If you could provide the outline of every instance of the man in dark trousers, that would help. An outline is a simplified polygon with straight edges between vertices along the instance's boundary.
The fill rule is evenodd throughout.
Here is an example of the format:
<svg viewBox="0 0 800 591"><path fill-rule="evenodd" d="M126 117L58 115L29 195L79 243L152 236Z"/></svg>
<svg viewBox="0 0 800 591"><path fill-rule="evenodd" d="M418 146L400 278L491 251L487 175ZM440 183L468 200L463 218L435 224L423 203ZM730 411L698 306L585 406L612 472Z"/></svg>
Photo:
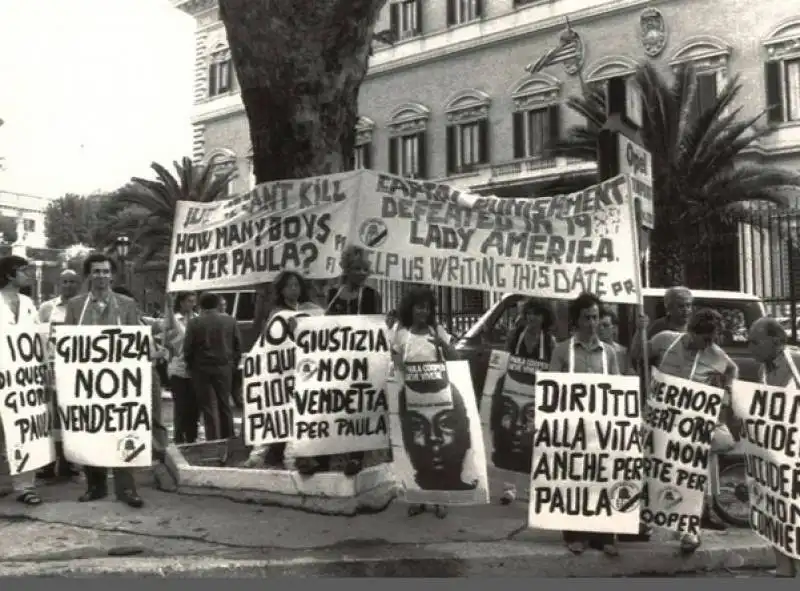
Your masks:
<svg viewBox="0 0 800 591"><path fill-rule="evenodd" d="M232 373L237 370L242 353L241 338L235 319L228 315L219 311L220 297L212 293L204 293L200 299L201 315L190 320L187 325L184 347L185 360L189 370L204 420L206 441L233 438L233 417L231 405Z"/></svg>

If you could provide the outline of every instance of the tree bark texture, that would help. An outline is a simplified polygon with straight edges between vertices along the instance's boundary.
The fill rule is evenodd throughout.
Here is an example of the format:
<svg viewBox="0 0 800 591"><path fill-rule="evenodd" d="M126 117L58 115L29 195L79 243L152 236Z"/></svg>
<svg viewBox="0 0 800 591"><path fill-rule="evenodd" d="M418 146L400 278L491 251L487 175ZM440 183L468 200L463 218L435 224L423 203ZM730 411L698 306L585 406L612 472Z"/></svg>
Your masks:
<svg viewBox="0 0 800 591"><path fill-rule="evenodd" d="M375 23L386 0L219 0L220 16L225 25L233 62L250 126L255 179L259 183L289 178L299 178L343 171L350 167L355 143L355 128L358 117L358 92L367 71L369 52Z"/></svg>

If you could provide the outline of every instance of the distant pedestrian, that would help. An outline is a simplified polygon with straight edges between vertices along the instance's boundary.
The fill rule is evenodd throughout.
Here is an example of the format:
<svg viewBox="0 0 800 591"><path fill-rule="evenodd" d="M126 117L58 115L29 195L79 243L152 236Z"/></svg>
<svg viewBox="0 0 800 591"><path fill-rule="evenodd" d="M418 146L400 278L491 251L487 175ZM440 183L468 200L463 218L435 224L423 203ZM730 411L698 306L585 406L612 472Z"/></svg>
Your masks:
<svg viewBox="0 0 800 591"><path fill-rule="evenodd" d="M618 342L619 329L617 316L612 310L605 308L600 311L600 321L598 329L598 335L601 341L613 347L616 354L621 375L633 375L636 373L632 369L627 348Z"/></svg>

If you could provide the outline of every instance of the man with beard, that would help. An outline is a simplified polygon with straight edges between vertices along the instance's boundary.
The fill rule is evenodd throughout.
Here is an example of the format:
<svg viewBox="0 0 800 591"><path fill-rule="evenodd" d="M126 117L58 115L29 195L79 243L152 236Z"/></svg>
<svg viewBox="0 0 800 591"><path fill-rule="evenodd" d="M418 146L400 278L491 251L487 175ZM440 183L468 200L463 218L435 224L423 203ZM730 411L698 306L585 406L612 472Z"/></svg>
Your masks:
<svg viewBox="0 0 800 591"><path fill-rule="evenodd" d="M52 337L52 327L64 323L66 316L67 302L79 293L81 284L80 277L73 269L64 269L59 276L59 285L60 295L43 303L39 310L39 323L50 327ZM57 460L44 468L36 475L44 479L52 479L56 478L69 479L79 473L69 464L64 455L60 427L58 423L59 416L57 411L54 416L54 424L53 433L56 440L55 445ZM54 359L54 351L52 347L48 347L48 357L51 373ZM54 408L57 408L57 398L54 397ZM53 381L54 396L58 395L55 391L55 386Z"/></svg>
<svg viewBox="0 0 800 591"><path fill-rule="evenodd" d="M600 340L598 336L601 302L594 294L584 293L569 304L569 318L573 333L572 337L556 345L550 362L549 371L563 373L585 373L615 375L620 374L615 350ZM563 531L563 538L569 550L575 554L581 554L589 546L600 549L608 556L618 556L615 534L571 531Z"/></svg>
<svg viewBox="0 0 800 591"><path fill-rule="evenodd" d="M700 309L693 314L688 324L686 332L663 330L650 339L648 346L649 362L654 365L663 373L691 381L728 390L738 375L738 367L716 342L722 327L722 316L714 309ZM635 363L641 360L642 352L641 341L643 333L647 332L648 318L643 315L638 322L638 327L631 346L631 359ZM714 530L725 530L726 526L713 513L706 498L701 519L701 527ZM700 545L700 539L698 535L686 533L681 537L681 549L685 554L693 553ZM730 437L727 427L719 423L714 438L719 442Z"/></svg>
<svg viewBox="0 0 800 591"><path fill-rule="evenodd" d="M83 272L89 283L89 292L75 297L68 301L64 324L69 325L120 326L134 326L140 324L140 316L136 302L131 298L121 294L113 293L111 286L113 276L116 271L116 264L114 260L102 253L95 253L88 256L83 263ZM131 469L121 468L113 468L114 486L117 499L133 508L140 508L145 504L137 492L133 473ZM105 498L108 494L107 485L108 468L84 466L87 485L87 491L79 498L79 502L89 502Z"/></svg>
<svg viewBox="0 0 800 591"><path fill-rule="evenodd" d="M760 381L766 385L794 389L800 389L800 372L798 368L799 359L786 350L786 333L778 321L773 318L765 317L754 322L750 329L749 338L749 350L753 357L760 363L759 372ZM798 572L798 561L774 548L776 560L776 577L783 578L794 578Z"/></svg>

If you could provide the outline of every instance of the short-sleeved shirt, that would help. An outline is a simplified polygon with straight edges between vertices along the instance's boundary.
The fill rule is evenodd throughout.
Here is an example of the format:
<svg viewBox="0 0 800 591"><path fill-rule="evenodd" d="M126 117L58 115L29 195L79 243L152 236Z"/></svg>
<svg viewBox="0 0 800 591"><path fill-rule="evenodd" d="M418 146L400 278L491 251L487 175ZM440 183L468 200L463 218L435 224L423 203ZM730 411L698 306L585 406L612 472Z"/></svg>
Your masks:
<svg viewBox="0 0 800 591"><path fill-rule="evenodd" d="M605 353L608 374L615 375L620 374L615 350L612 346L595 339L588 343L584 343L576 339L568 339L557 344L553 352L549 369L554 372L590 373L604 374L603 357ZM570 349L572 345L574 352L574 368L570 369L569 365Z"/></svg>
<svg viewBox="0 0 800 591"><path fill-rule="evenodd" d="M736 367L734 363L720 346L713 344L700 352L687 348L686 339L682 338L685 333L666 330L659 333L650 340L649 349L650 357L659 360L658 367L661 372L674 376L706 384L711 384L715 378L726 373L729 366ZM692 376L692 371L695 361L697 357L697 365Z"/></svg>
<svg viewBox="0 0 800 591"><path fill-rule="evenodd" d="M433 334L434 330L432 326L429 333L423 334L414 334L409 329L402 327L398 327L395 331L392 346L392 351L403 359L404 362L431 362L442 361L441 354L437 349ZM436 327L436 331L440 339L446 343L450 342L451 337L443 327L440 325Z"/></svg>

